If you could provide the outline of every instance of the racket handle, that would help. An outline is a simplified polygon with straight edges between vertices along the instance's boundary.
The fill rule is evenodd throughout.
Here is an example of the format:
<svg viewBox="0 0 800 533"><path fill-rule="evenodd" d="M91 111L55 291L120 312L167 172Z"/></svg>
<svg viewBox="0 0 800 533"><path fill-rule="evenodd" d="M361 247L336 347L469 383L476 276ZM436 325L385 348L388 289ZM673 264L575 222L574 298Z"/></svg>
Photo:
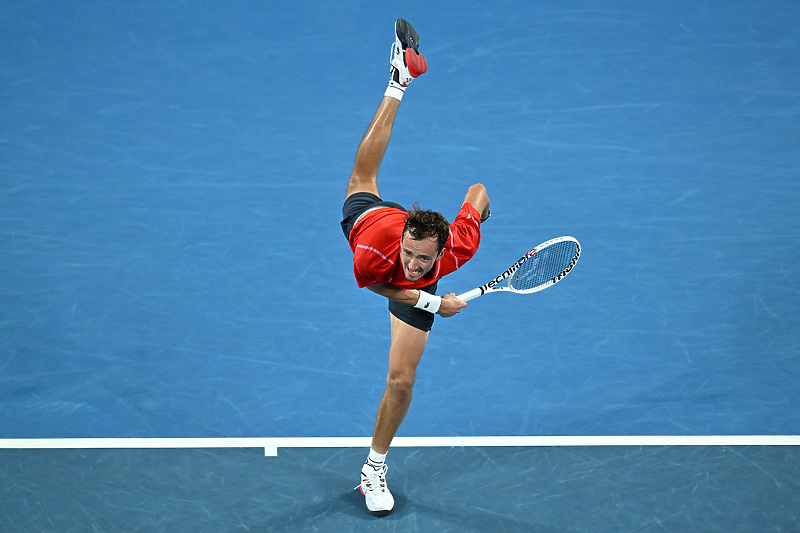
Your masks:
<svg viewBox="0 0 800 533"><path fill-rule="evenodd" d="M459 299L466 302L476 298L483 294L479 287L474 289L466 292L456 296Z"/></svg>

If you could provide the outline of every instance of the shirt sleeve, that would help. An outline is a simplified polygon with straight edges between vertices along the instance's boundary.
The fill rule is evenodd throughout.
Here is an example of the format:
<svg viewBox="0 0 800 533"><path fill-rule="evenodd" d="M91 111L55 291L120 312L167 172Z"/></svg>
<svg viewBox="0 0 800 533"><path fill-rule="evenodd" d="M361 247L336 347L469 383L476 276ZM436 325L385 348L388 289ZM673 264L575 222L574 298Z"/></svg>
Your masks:
<svg viewBox="0 0 800 533"><path fill-rule="evenodd" d="M480 214L470 203L465 203L454 221L450 226L450 249L447 251L452 254L456 264L456 269L460 268L465 263L474 256L478 249L481 235L480 228Z"/></svg>

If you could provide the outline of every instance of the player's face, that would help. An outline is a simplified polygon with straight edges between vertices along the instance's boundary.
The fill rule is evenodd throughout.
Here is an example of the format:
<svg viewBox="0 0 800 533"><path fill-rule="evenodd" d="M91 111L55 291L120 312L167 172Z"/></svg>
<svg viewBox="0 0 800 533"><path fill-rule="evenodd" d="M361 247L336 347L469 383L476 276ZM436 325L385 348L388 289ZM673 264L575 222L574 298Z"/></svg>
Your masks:
<svg viewBox="0 0 800 533"><path fill-rule="evenodd" d="M430 271L438 260L443 256L444 250L439 251L437 241L435 237L427 237L422 239L416 240L410 237L407 232L404 232L401 241L400 257L406 279L413 282L418 280Z"/></svg>

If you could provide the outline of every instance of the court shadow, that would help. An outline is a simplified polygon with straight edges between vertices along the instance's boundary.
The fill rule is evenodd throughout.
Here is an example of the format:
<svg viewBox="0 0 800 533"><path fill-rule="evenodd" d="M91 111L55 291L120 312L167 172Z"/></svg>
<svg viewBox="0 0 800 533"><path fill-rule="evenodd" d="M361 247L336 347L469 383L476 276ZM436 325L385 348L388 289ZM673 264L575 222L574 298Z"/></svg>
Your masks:
<svg viewBox="0 0 800 533"><path fill-rule="evenodd" d="M314 501L307 505L298 502L290 508L277 512L263 523L248 525L249 531L257 533L271 533L309 531L331 531L370 530L369 524L389 517L380 518L370 515L364 505L364 498L358 490L349 490L320 500Z"/></svg>
<svg viewBox="0 0 800 533"><path fill-rule="evenodd" d="M365 507L363 497L357 489L335 495L307 506L299 505L276 514L261 524L249 524L248 529L255 533L313 531L417 531L421 523L426 531L470 533L484 533L488 531L523 531L535 533L555 533L561 531L535 521L510 518L484 509L474 508L447 508L400 495L395 495L396 508L392 514L384 517L371 516Z"/></svg>

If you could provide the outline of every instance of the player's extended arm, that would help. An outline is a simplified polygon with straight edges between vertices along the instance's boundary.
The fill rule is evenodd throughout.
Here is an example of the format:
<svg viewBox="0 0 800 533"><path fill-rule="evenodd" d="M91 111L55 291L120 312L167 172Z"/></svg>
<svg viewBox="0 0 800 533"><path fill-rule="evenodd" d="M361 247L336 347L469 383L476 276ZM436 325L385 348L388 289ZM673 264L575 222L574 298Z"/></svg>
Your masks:
<svg viewBox="0 0 800 533"><path fill-rule="evenodd" d="M389 284L377 284L366 287L371 291L390 299L413 306L419 301L421 291L414 289L402 289ZM468 304L457 298L453 292L442 296L441 304L437 314L443 317L450 317L460 312Z"/></svg>

